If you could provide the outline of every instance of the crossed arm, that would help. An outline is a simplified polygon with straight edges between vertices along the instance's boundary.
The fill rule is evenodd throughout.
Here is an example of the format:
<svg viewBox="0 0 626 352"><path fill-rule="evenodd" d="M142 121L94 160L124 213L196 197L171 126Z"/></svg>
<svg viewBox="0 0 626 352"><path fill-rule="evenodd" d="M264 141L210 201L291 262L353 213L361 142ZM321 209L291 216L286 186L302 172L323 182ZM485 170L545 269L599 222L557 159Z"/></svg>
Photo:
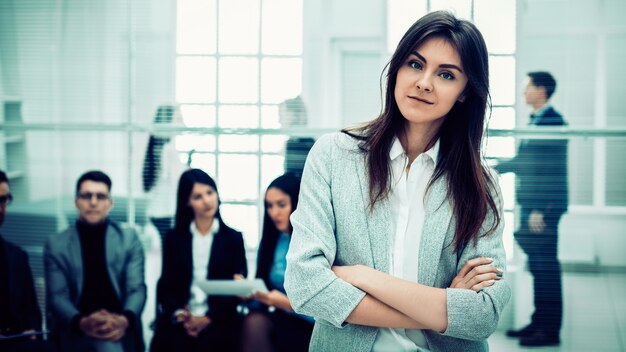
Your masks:
<svg viewBox="0 0 626 352"><path fill-rule="evenodd" d="M447 299L445 289L431 287L401 279L363 265L353 266L335 266L331 269L340 278L367 293L365 297L357 306L348 317L346 321L355 324L382 327L397 327L413 329L430 329L441 332L445 331L447 327ZM500 280L501 270L489 264L494 260L488 258L479 257L468 261L451 283L450 288L459 288L468 289L478 292L486 287L492 286L496 280Z"/></svg>

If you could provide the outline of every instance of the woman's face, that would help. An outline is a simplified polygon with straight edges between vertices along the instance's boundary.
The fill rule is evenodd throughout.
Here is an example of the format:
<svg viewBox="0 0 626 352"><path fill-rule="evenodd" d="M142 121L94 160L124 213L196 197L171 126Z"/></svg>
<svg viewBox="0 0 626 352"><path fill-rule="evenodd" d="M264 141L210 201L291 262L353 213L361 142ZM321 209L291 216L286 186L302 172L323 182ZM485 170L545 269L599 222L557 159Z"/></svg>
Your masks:
<svg viewBox="0 0 626 352"><path fill-rule="evenodd" d="M412 53L398 70L394 92L395 99L400 111L410 125L421 125L428 128L440 126L445 116L449 112L456 102L464 100L463 92L467 84L468 79L464 72L459 54L445 39L438 37L433 37L428 39Z"/></svg>
<svg viewBox="0 0 626 352"><path fill-rule="evenodd" d="M193 210L195 218L213 219L218 209L218 194L213 187L205 184L196 182L193 187L189 199L189 204Z"/></svg>
<svg viewBox="0 0 626 352"><path fill-rule="evenodd" d="M292 230L291 224L289 218L292 212L291 200L289 195L277 188L272 187L267 190L265 197L266 209L268 215L279 231L290 234Z"/></svg>

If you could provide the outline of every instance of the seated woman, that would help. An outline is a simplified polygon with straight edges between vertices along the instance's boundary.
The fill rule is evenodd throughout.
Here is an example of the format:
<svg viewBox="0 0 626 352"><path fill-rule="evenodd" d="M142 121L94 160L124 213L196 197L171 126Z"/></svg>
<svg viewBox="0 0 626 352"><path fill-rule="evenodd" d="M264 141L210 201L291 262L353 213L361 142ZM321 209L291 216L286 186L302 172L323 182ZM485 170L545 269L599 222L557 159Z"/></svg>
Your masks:
<svg viewBox="0 0 626 352"><path fill-rule="evenodd" d="M269 186L265 194L265 213L262 237L257 260L257 277L263 279L270 292L266 293L257 293L253 295L254 301L250 305L251 313L244 318L243 337L243 351L307 351L314 323L313 318L294 313L283 286L286 266L286 256L291 238L292 228L289 218L292 212L297 208L300 179L294 173L286 173L273 181Z"/></svg>
<svg viewBox="0 0 626 352"><path fill-rule="evenodd" d="M208 296L195 285L195 281L207 279L233 279L235 275L245 277L247 273L247 268L243 238L241 233L227 226L221 219L219 211L220 200L215 181L203 171L198 169L189 169L182 174L179 181L175 227L164 237L162 273L157 286L157 303L159 307L157 324L151 346L151 351L197 351L210 349L212 351L233 351L238 349L238 344L241 320L236 308L240 302L239 297L219 296Z"/></svg>

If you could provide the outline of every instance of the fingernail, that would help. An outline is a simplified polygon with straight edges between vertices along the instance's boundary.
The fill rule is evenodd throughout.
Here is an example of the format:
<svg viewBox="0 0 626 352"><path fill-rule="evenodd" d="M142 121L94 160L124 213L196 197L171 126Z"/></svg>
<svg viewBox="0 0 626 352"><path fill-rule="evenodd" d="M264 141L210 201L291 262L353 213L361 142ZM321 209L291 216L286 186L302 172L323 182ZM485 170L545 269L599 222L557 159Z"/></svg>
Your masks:
<svg viewBox="0 0 626 352"><path fill-rule="evenodd" d="M495 282L495 280L491 279L492 280L488 280L487 282L489 285L493 285Z"/></svg>
<svg viewBox="0 0 626 352"><path fill-rule="evenodd" d="M503 269L502 271L501 269L496 267L496 271L499 273L503 273Z"/></svg>
<svg viewBox="0 0 626 352"><path fill-rule="evenodd" d="M494 260L493 258L487 257L488 258L484 258L491 262L495 261Z"/></svg>
<svg viewBox="0 0 626 352"><path fill-rule="evenodd" d="M503 277L503 273L496 273L496 276L500 278Z"/></svg>

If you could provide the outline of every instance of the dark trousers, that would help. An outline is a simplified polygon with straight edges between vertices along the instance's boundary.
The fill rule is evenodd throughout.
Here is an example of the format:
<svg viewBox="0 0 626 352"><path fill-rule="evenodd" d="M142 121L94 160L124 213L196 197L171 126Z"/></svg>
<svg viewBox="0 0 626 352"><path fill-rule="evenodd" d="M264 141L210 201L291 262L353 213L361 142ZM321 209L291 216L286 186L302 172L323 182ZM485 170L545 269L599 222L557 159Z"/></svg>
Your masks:
<svg viewBox="0 0 626 352"><path fill-rule="evenodd" d="M239 350L239 342L241 326L241 321L238 317L230 320L213 323L208 326L196 337L192 337L187 334L182 324L172 324L169 318L161 318L158 322L150 348L150 352L200 352L209 351L230 352Z"/></svg>
<svg viewBox="0 0 626 352"><path fill-rule="evenodd" d="M0 341L0 352L48 352L52 351L51 345L46 341L40 339L32 340L29 338L16 338L18 339L4 340Z"/></svg>
<svg viewBox="0 0 626 352"><path fill-rule="evenodd" d="M562 324L562 312L563 308L562 297L562 282L560 264L558 260L558 226L562 213L552 214L544 214L545 230L540 233L534 233L529 230L528 222L531 209L521 208L521 229L515 233L515 238L528 257L529 270L533 277L534 287L534 302L535 310L531 319L531 324L536 330L540 330L550 334L558 335Z"/></svg>

